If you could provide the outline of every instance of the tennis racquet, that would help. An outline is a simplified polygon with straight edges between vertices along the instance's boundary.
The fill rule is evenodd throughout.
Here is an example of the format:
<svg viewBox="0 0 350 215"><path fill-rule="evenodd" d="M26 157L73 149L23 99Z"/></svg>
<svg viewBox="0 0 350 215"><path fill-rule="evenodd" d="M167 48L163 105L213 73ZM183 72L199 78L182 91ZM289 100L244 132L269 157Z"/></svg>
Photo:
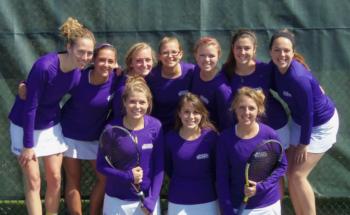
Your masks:
<svg viewBox="0 0 350 215"><path fill-rule="evenodd" d="M137 137L132 135L126 128L119 126L111 126L105 128L101 134L99 142L99 147L102 152L107 163L113 168L120 170L129 170L140 165L140 152L138 148L138 142ZM140 187L140 184L131 183L131 185L134 189L142 204L145 197L143 192Z"/></svg>
<svg viewBox="0 0 350 215"><path fill-rule="evenodd" d="M246 181L245 186L249 186L249 180L256 182L260 182L264 180L269 177L278 164L282 159L283 154L283 150L282 146L280 142L274 139L270 139L258 144L253 152L250 156L247 162L245 169L245 179ZM242 214L248 202L249 198L245 196L237 214L240 215Z"/></svg>

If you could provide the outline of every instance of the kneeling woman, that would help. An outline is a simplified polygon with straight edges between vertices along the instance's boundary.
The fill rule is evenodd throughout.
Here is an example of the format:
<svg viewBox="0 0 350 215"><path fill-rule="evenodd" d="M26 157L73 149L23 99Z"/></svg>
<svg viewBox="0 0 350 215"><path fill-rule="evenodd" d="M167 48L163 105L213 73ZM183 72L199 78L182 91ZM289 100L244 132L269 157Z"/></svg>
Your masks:
<svg viewBox="0 0 350 215"><path fill-rule="evenodd" d="M287 167L287 163L284 153L281 161L277 165L275 169L267 179L259 182L249 181L250 186L245 188L245 166L250 156L258 144L269 139L278 139L276 132L271 128L264 124L258 122L258 118L264 114L264 103L265 97L262 91L253 89L248 87L242 87L236 94L231 106L231 109L235 112L238 122L234 127L226 130L221 134L218 142L216 170L217 176L217 189L221 212L224 215L236 213L245 195L249 198L248 203L246 208L242 214L281 214L279 183L279 179L285 174Z"/></svg>
<svg viewBox="0 0 350 215"><path fill-rule="evenodd" d="M189 214L193 215L208 214L215 214L219 213L215 188L215 153L216 141L218 136L215 128L209 121L208 112L199 98L191 93L186 93L181 99L177 109L175 124L175 130L169 132L166 136L165 140L166 162L166 172L170 178L169 191L169 200L168 215L182 214L183 215Z"/></svg>
<svg viewBox="0 0 350 215"><path fill-rule="evenodd" d="M163 139L161 124L158 120L148 115L150 113L152 105L152 97L150 91L142 77L129 77L126 84L122 97L125 113L124 117L114 119L108 126L121 126L127 129L138 141L138 149L140 152L140 165L131 169L125 171L112 168L106 161L103 152L99 150L97 158L97 170L106 176L106 186L103 210L103 214L107 215L126 214L160 214L158 201L163 178L164 168ZM143 205L140 204L138 195L132 184L139 184L145 196Z"/></svg>

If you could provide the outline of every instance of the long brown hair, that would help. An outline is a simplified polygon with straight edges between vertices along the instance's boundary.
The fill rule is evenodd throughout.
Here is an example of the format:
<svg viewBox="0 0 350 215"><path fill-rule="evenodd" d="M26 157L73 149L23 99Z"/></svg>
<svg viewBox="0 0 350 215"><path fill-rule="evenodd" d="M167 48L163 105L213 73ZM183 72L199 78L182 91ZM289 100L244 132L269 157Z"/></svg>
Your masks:
<svg viewBox="0 0 350 215"><path fill-rule="evenodd" d="M216 131L218 130L215 127L210 121L209 117L209 113L202 101L198 98L198 96L192 93L188 92L182 96L178 104L175 119L175 130L179 130L182 126L182 122L179 116L179 114L181 110L186 103L191 103L197 112L202 116L201 120L199 124L199 128L204 129L202 128L207 128Z"/></svg>
<svg viewBox="0 0 350 215"><path fill-rule="evenodd" d="M291 42L293 51L294 51L294 55L293 59L294 59L303 65L306 69L310 71L310 68L306 62L304 56L299 53L295 51L296 47L296 43L294 34L287 29L283 29L273 34L270 40L269 46L269 50L271 50L274 42L277 39L281 37L288 39Z"/></svg>
<svg viewBox="0 0 350 215"><path fill-rule="evenodd" d="M236 62L232 48L236 42L237 41L242 38L250 38L253 43L255 49L257 46L257 38L254 32L249 30L244 29L240 29L233 35L231 40L230 51L226 61L223 65L222 68L228 80L231 81L232 78L234 73L235 73Z"/></svg>

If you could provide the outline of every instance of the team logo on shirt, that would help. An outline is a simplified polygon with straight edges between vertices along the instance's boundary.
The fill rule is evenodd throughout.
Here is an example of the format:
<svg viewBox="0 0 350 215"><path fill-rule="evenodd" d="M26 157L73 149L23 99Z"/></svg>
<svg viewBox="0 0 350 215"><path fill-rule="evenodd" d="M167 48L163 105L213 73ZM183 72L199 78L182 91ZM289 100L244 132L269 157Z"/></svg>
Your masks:
<svg viewBox="0 0 350 215"><path fill-rule="evenodd" d="M287 91L283 91L283 93L282 94L286 97L292 97L292 94L291 93Z"/></svg>
<svg viewBox="0 0 350 215"><path fill-rule="evenodd" d="M200 99L206 104L209 104L209 100L205 97L202 95L200 95Z"/></svg>
<svg viewBox="0 0 350 215"><path fill-rule="evenodd" d="M189 92L188 90L183 90L178 92L178 96L181 96Z"/></svg>
<svg viewBox="0 0 350 215"><path fill-rule="evenodd" d="M197 160L208 159L209 158L209 154L205 153L203 154L198 154L196 157Z"/></svg>
<svg viewBox="0 0 350 215"><path fill-rule="evenodd" d="M147 143L142 145L142 150L148 149L152 149L153 147L153 143Z"/></svg>

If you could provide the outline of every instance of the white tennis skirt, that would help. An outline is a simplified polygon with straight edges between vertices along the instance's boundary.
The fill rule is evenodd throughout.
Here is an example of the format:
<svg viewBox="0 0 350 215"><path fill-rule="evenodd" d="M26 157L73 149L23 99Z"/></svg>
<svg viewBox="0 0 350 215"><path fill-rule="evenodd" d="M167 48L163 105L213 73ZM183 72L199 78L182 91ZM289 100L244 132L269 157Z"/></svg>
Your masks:
<svg viewBox="0 0 350 215"><path fill-rule="evenodd" d="M54 126L46 129L40 130L34 130L34 146L32 147L35 153L36 157L41 157L61 153L67 150L67 146L64 142L64 138L63 138L61 126L59 123ZM14 124L14 123L10 122L11 151L17 156L21 154L23 147L23 128Z"/></svg>
<svg viewBox="0 0 350 215"><path fill-rule="evenodd" d="M122 200L118 198L109 196L110 195L105 194L104 198L103 211L103 215L144 215L143 211L141 209L141 203L138 201L130 201ZM160 205L159 200L158 200L155 206L155 208L152 214L153 215L160 215Z"/></svg>
<svg viewBox="0 0 350 215"><path fill-rule="evenodd" d="M168 204L168 215L202 215L206 214L215 215L219 215L220 213L217 201L213 201L211 202L199 204L188 205L171 203L170 201Z"/></svg>
<svg viewBox="0 0 350 215"><path fill-rule="evenodd" d="M289 121L286 125L281 128L277 130L276 131L277 134L280 140L281 144L283 148L283 149L287 149L289 147L290 137L290 130Z"/></svg>
<svg viewBox="0 0 350 215"><path fill-rule="evenodd" d="M273 204L266 207L260 208L251 209L247 209L243 210L243 211L242 215L281 215L281 205L279 199L277 202ZM234 209L234 212L237 213L238 211L238 209Z"/></svg>
<svg viewBox="0 0 350 215"><path fill-rule="evenodd" d="M92 160L96 160L97 156L98 146L98 140L92 141L83 141L64 137L65 144L69 147L68 148L64 153L64 157L75 158L73 159Z"/></svg>
<svg viewBox="0 0 350 215"><path fill-rule="evenodd" d="M312 128L310 143L307 147L307 151L311 153L323 153L330 149L336 141L336 137L339 127L339 119L338 114L336 109L334 113L334 114L330 120L323 124ZM299 144L300 138L301 126L296 123L292 120L291 125L291 137L290 144L295 145Z"/></svg>

